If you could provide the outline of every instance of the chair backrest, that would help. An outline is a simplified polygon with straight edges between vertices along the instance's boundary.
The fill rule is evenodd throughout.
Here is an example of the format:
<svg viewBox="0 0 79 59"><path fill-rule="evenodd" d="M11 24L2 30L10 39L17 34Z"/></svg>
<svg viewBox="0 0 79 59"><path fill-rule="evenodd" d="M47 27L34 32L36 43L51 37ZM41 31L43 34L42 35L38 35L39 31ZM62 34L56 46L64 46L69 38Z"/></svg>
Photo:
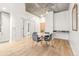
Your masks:
<svg viewBox="0 0 79 59"><path fill-rule="evenodd" d="M52 34L51 32L49 39L52 40Z"/></svg>
<svg viewBox="0 0 79 59"><path fill-rule="evenodd" d="M45 34L51 34L49 32L45 32Z"/></svg>
<svg viewBox="0 0 79 59"><path fill-rule="evenodd" d="M33 34L37 34L37 32L33 32Z"/></svg>
<svg viewBox="0 0 79 59"><path fill-rule="evenodd" d="M38 36L36 32L34 32L33 31L32 38L34 41L38 41Z"/></svg>

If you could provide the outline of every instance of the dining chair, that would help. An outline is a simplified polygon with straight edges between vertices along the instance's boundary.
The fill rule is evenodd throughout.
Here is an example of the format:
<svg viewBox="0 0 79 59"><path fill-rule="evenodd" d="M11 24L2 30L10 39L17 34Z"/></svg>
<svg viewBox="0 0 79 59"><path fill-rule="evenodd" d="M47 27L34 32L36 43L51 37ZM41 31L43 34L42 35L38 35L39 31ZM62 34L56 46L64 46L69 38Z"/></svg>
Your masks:
<svg viewBox="0 0 79 59"><path fill-rule="evenodd" d="M52 40L52 33L50 34L45 36L44 39L46 42L47 47L49 45L50 45L50 41ZM48 43L49 41L49 44Z"/></svg>
<svg viewBox="0 0 79 59"><path fill-rule="evenodd" d="M34 44L36 41L35 47L37 44L37 43L41 41L40 38L40 36L39 38L37 32L33 32L32 36L33 42ZM33 43L32 48L34 45Z"/></svg>

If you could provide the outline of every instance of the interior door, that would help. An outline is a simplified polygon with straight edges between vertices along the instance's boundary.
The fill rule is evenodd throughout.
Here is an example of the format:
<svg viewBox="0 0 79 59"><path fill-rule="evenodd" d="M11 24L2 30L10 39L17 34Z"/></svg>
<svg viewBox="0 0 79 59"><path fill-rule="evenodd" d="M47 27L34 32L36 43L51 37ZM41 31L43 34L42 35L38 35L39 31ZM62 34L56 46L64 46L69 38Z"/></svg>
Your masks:
<svg viewBox="0 0 79 59"><path fill-rule="evenodd" d="M1 12L0 15L1 19L0 17L1 21L1 37L0 42L5 42L9 41L10 37L10 14L5 12Z"/></svg>
<svg viewBox="0 0 79 59"><path fill-rule="evenodd" d="M35 26L34 22L31 21L27 19L25 19L24 22L24 37L31 35L35 30Z"/></svg>
<svg viewBox="0 0 79 59"><path fill-rule="evenodd" d="M26 37L27 36L29 31L29 26L28 28L29 24L28 22L25 18L24 23L24 37Z"/></svg>

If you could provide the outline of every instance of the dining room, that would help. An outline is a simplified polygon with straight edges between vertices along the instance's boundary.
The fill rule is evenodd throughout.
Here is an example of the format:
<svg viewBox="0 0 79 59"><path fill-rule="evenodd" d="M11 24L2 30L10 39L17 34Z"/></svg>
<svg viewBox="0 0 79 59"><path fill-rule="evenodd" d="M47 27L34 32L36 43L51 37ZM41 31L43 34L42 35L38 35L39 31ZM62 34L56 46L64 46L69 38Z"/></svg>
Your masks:
<svg viewBox="0 0 79 59"><path fill-rule="evenodd" d="M10 20L10 28L8 28L9 26L7 26L7 28L10 29L10 35L8 42L7 42L0 44L0 53L1 51L0 55L3 55L16 56L14 55L23 56L21 55L26 56L73 56L74 54L74 50L77 54L78 53L76 47L77 49L77 45L75 46L73 45L78 43L79 42L73 40L75 39L79 36L74 34L78 34L74 32L76 31L72 31L72 16L71 18L72 7L71 9L72 4L68 3L62 3L64 4L60 3L18 3L20 4L14 3L16 4L0 4L0 6L4 6L8 7L5 9L4 7L3 11L9 12L10 14L11 19ZM5 37L4 37L3 32L1 32L3 36L0 37L4 38L9 38L5 35ZM6 24L4 22L5 27L1 27L6 30ZM5 31L8 32L9 30ZM6 23L8 24L7 21ZM15 7L16 5L16 9ZM73 35L73 39L72 37Z"/></svg>
<svg viewBox="0 0 79 59"><path fill-rule="evenodd" d="M57 4L47 3L26 3L26 11L32 14L33 15L34 15L40 18L38 19L37 19L33 16L33 21L34 21L38 24L33 25L36 27L33 27L37 30L31 32L31 38L33 42L32 44L32 48L39 48L37 47L46 48L51 48L61 50L63 51L63 54L65 54L69 52L69 54L73 55L72 48L71 48L69 41L70 35L69 37L70 31L70 25L69 21L70 23L69 14L69 5L71 4L65 3L66 4L59 3L61 4L55 3ZM66 49L70 50L71 51L65 51L65 49ZM70 48L68 49L68 45L69 47L70 45ZM66 45L67 45L67 46L63 46ZM30 29L32 29L31 27Z"/></svg>

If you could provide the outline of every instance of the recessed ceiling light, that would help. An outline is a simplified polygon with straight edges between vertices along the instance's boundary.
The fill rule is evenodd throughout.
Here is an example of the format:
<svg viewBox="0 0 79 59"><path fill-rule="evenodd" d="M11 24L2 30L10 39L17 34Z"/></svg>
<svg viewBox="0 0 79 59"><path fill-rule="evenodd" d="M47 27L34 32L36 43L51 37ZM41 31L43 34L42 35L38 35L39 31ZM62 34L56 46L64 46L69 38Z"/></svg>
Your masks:
<svg viewBox="0 0 79 59"><path fill-rule="evenodd" d="M2 9L5 10L7 8L3 7Z"/></svg>
<svg viewBox="0 0 79 59"><path fill-rule="evenodd" d="M48 11L46 11L46 14L48 14Z"/></svg>
<svg viewBox="0 0 79 59"><path fill-rule="evenodd" d="M43 15L40 16L43 17Z"/></svg>

